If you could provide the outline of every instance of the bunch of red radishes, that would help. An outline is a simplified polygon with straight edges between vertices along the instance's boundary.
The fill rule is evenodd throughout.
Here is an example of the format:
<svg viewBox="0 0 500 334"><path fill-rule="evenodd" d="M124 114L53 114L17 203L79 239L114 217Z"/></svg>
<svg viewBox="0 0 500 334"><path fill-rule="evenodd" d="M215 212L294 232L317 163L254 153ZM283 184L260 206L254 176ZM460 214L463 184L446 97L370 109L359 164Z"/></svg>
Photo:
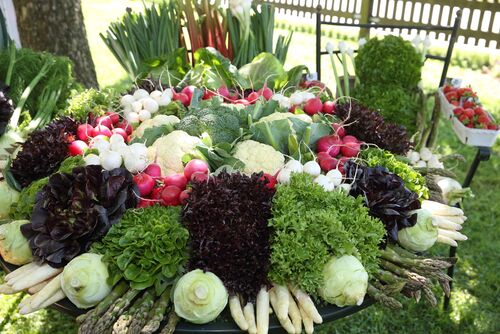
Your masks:
<svg viewBox="0 0 500 334"><path fill-rule="evenodd" d="M186 164L183 173L177 173L169 175L165 177L161 177L161 169L159 165L155 163L151 163L144 171L135 175L134 179L139 191L140 199L138 207L147 207L157 204L165 206L177 206L183 204L185 200L189 197L190 190L188 186L190 182L202 182L207 180L209 172L208 164L204 160L194 159Z"/></svg>
<svg viewBox="0 0 500 334"><path fill-rule="evenodd" d="M334 169L338 169L344 175L344 165L346 161L357 156L359 154L362 142L361 142L355 137L351 135L346 135L345 129L341 124L333 123L332 126L334 130L334 134L322 137L318 140L316 148L318 162L322 170L326 172Z"/></svg>
<svg viewBox="0 0 500 334"><path fill-rule="evenodd" d="M132 133L132 128L126 120L120 120L119 114L112 112L108 112L103 116L97 117L94 121L95 127L87 123L79 125L77 129L77 139L70 143L68 149L71 156L79 155L83 155L84 151L89 148L89 144L92 139L101 138L109 139L113 134L117 134L123 137L125 142L127 142L129 137Z"/></svg>

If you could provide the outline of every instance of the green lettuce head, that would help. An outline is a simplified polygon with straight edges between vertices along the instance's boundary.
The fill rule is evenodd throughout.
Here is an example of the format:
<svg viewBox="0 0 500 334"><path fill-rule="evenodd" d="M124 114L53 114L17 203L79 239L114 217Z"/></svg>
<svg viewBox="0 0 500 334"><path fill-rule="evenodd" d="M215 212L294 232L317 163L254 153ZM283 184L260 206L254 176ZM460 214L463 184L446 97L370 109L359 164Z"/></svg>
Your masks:
<svg viewBox="0 0 500 334"><path fill-rule="evenodd" d="M203 272L200 268L187 273L180 278L175 287L173 299L176 313L180 317L185 319L190 322L197 324L202 324L207 323L215 319L222 311L225 307L228 301L228 293L221 280L214 274L210 272Z"/></svg>
<svg viewBox="0 0 500 334"><path fill-rule="evenodd" d="M438 227L433 225L432 216L428 210L424 209L420 209L415 211L417 214L417 223L411 227L401 229L398 233L398 243L405 248L411 251L420 252L426 251L433 246L437 239L438 235Z"/></svg>

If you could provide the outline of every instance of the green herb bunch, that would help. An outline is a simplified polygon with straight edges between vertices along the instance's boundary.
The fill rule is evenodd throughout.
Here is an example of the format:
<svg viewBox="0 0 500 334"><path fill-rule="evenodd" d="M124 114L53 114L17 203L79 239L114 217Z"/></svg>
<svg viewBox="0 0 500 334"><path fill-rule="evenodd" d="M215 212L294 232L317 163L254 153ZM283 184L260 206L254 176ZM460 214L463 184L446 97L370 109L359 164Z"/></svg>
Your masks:
<svg viewBox="0 0 500 334"><path fill-rule="evenodd" d="M369 273L374 271L378 266L377 258L379 251L378 245L385 233L383 225L378 219L369 216L368 209L364 207L362 199L349 196L340 191L325 192L322 187L314 183L311 175L294 173L289 184L279 186L274 197L272 209L273 217L269 222L274 231L272 242L270 277L271 281L281 284L291 283L299 286L310 294L316 294L317 289L323 284L323 277L322 272L326 263L332 256L353 255L359 259Z"/></svg>
<svg viewBox="0 0 500 334"><path fill-rule="evenodd" d="M184 272L184 266L188 258L187 244L189 235L187 229L180 224L180 207L173 207L153 206L148 208L138 209L130 209L126 211L120 222L112 227L102 241L92 246L92 251L103 255L103 261L109 265L111 283L115 285L122 277L129 281L131 288L141 290L154 286L158 295L180 275Z"/></svg>
<svg viewBox="0 0 500 334"><path fill-rule="evenodd" d="M425 178L420 173L416 171L410 166L402 161L397 159L397 157L388 151L375 148L370 148L362 151L360 157L363 159L363 163L370 167L382 166L387 168L391 172L402 178L406 187L413 192L417 193L420 199L429 199L429 189L427 188Z"/></svg>

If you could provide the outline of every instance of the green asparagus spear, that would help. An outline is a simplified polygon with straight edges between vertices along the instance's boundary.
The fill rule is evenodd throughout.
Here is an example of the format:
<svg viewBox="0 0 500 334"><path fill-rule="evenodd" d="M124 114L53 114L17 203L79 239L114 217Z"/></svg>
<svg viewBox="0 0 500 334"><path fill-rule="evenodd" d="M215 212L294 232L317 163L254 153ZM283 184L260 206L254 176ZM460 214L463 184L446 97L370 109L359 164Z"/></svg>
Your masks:
<svg viewBox="0 0 500 334"><path fill-rule="evenodd" d="M385 260L381 260L380 264L384 268L390 271L399 276L407 279L409 284L411 282L418 286L423 286L427 284L428 284L428 279L416 273L410 271L404 268L402 268L395 264Z"/></svg>
<svg viewBox="0 0 500 334"><path fill-rule="evenodd" d="M154 303L155 297L154 289L150 288L144 292L144 299L142 303L137 311L130 324L127 334L140 334L141 330L147 321L148 315Z"/></svg>
<svg viewBox="0 0 500 334"><path fill-rule="evenodd" d="M156 302L148 317L148 320L145 326L141 329L141 334L151 334L155 332L159 329L161 322L165 315L170 299L170 295L171 289L167 288Z"/></svg>
<svg viewBox="0 0 500 334"><path fill-rule="evenodd" d="M367 291L369 296L370 296L381 303L383 305L392 309L401 309L402 305L399 301L392 297L390 297L386 295L381 291L376 288L372 285L368 283L368 289Z"/></svg>
<svg viewBox="0 0 500 334"><path fill-rule="evenodd" d="M95 308L88 312L80 316L76 319L81 325L79 329L79 334L91 333L94 326L99 319L99 317L107 311L112 304L126 292L129 287L125 281L121 281L115 286L108 296L103 299Z"/></svg>
<svg viewBox="0 0 500 334"><path fill-rule="evenodd" d="M173 309L169 314L168 318L168 322L166 326L164 327L160 333L161 334L173 334L175 330L176 326L180 319L177 315Z"/></svg>
<svg viewBox="0 0 500 334"><path fill-rule="evenodd" d="M95 334L101 334L110 329L119 316L124 313L133 301L140 292L140 290L130 289L109 308L107 312L102 315L102 316L97 322L92 333Z"/></svg>
<svg viewBox="0 0 500 334"><path fill-rule="evenodd" d="M144 299L144 295L143 295L138 298L137 298L129 309L119 317L117 321L114 323L113 328L113 334L126 334L128 331L131 322L133 318L142 304L142 303Z"/></svg>

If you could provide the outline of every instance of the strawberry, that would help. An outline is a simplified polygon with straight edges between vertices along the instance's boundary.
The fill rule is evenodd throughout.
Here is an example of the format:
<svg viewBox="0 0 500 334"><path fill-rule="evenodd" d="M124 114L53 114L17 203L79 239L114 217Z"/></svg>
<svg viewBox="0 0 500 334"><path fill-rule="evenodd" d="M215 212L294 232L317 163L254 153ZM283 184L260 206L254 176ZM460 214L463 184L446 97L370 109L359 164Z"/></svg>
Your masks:
<svg viewBox="0 0 500 334"><path fill-rule="evenodd" d="M456 109L455 107L453 111L454 115L458 116L462 114L463 114L464 110L462 107L457 107Z"/></svg>
<svg viewBox="0 0 500 334"><path fill-rule="evenodd" d="M470 123L470 119L464 114L463 114L458 117L459 121L463 123L465 125L469 123Z"/></svg>
<svg viewBox="0 0 500 334"><path fill-rule="evenodd" d="M462 106L464 107L462 108L474 108L476 105L476 103L472 101L466 100L468 101L463 102Z"/></svg>
<svg viewBox="0 0 500 334"><path fill-rule="evenodd" d="M450 102L450 103L455 106L459 106L459 101L455 100L453 101Z"/></svg>
<svg viewBox="0 0 500 334"><path fill-rule="evenodd" d="M491 122L491 121L488 116L483 114L484 115L480 115L477 119L477 120L479 123L483 123L487 125L492 123Z"/></svg>
<svg viewBox="0 0 500 334"><path fill-rule="evenodd" d="M452 91L447 93L446 92L445 96L449 102L458 100L458 96L456 91Z"/></svg>
<svg viewBox="0 0 500 334"><path fill-rule="evenodd" d="M455 88L451 85L445 85L443 88L443 90L444 94L445 94L451 91L455 90Z"/></svg>
<svg viewBox="0 0 500 334"><path fill-rule="evenodd" d="M497 130L498 126L494 124L490 124L486 127L490 130Z"/></svg>
<svg viewBox="0 0 500 334"><path fill-rule="evenodd" d="M464 108L464 113L462 114L466 115L466 117L470 118L474 117L474 113L475 114L473 109L469 108L465 109Z"/></svg>
<svg viewBox="0 0 500 334"><path fill-rule="evenodd" d="M473 124L471 123L467 124L466 123L466 127L470 128L474 128Z"/></svg>

